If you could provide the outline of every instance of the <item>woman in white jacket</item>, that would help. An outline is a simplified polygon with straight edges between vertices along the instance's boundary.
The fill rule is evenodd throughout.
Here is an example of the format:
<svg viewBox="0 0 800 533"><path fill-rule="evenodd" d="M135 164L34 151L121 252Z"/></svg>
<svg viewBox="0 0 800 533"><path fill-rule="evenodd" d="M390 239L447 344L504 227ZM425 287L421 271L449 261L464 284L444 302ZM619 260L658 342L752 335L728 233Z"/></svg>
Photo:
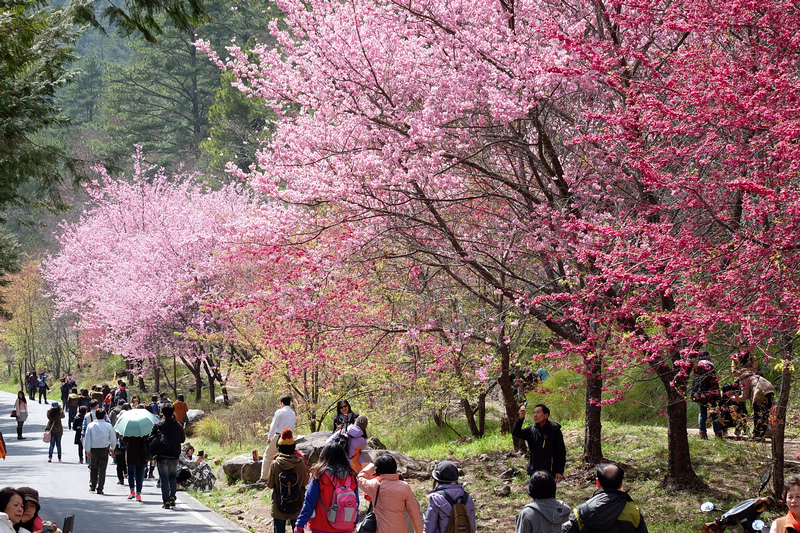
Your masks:
<svg viewBox="0 0 800 533"><path fill-rule="evenodd" d="M16 533L13 526L17 523L21 521L24 513L24 502L22 494L15 489L10 487L0 489L0 508L3 512L0 512L0 533ZM26 529L21 528L19 533L29 533Z"/></svg>

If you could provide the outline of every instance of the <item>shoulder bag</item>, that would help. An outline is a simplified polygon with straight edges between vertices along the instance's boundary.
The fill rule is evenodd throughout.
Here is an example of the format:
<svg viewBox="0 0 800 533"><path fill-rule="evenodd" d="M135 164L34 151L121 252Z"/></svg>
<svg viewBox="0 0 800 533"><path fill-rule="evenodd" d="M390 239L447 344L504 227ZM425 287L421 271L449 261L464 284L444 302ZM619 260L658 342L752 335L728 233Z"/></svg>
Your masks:
<svg viewBox="0 0 800 533"><path fill-rule="evenodd" d="M357 533L375 533L377 530L377 518L375 512L380 490L380 483L376 493L375 501L372 504L370 512L364 516L355 531Z"/></svg>

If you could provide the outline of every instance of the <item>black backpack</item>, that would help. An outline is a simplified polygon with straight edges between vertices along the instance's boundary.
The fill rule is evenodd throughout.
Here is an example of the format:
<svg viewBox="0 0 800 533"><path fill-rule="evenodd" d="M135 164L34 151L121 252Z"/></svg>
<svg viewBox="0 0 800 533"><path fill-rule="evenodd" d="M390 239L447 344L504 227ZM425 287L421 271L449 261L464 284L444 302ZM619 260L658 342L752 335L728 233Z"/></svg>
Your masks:
<svg viewBox="0 0 800 533"><path fill-rule="evenodd" d="M276 502L277 508L281 513L288 514L293 514L297 512L302 508L303 502L303 496L300 489L298 477L296 473L292 468L288 470L282 470L278 475L279 488L276 492Z"/></svg>
<svg viewBox="0 0 800 533"><path fill-rule="evenodd" d="M343 427L335 438L333 443L340 447L344 449L345 455L349 457L350 436L347 432L345 427Z"/></svg>

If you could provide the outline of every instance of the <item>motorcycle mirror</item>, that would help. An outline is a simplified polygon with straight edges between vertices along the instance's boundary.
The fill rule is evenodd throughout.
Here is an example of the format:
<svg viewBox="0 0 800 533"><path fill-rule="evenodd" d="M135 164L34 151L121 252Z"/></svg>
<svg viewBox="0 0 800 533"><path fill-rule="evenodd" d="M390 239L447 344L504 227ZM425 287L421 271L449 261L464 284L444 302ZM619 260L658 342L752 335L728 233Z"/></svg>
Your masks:
<svg viewBox="0 0 800 533"><path fill-rule="evenodd" d="M764 472L761 477L760 479L761 483L760 484L759 493L762 492L769 482L771 478L771 471L767 470L769 471Z"/></svg>
<svg viewBox="0 0 800 533"><path fill-rule="evenodd" d="M765 524L762 520L758 519L752 522L751 526L754 531L760 532L764 529L765 525Z"/></svg>
<svg viewBox="0 0 800 533"><path fill-rule="evenodd" d="M715 504L709 501L705 501L707 502L702 503L700 508L702 512L710 512L715 510Z"/></svg>

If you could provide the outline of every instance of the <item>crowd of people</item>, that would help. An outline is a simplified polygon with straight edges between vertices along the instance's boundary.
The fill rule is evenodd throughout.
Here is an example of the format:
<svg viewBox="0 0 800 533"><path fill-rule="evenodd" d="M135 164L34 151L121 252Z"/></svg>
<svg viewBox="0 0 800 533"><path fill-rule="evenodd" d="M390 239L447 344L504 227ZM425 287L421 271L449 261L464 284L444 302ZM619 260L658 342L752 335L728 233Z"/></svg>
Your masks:
<svg viewBox="0 0 800 533"><path fill-rule="evenodd" d="M117 484L123 485L127 482L130 489L129 499L141 501L144 478L157 479L153 472L158 471L157 487L161 489L163 506L168 509L175 506L179 478L182 487L205 491L212 490L216 478L207 462L208 456L202 451L195 455L193 445L182 446L185 440L184 427L188 420L188 406L181 393L173 403L166 393L151 395L149 404L129 391L124 380L118 380L113 388L106 384L79 389L69 373L60 378L61 402L52 401L46 415L47 420L43 440L49 443L48 462L63 461L62 438L66 430L73 430L79 463L89 466L89 491L102 495L104 491L109 460L113 461L116 467ZM18 392L11 416L17 420L17 439L24 440L23 429L29 414L28 402L38 390L46 403L48 373L31 371L26 376L28 395L23 391ZM141 409L152 413L154 422L149 435L122 434L117 429L124 413L133 409ZM154 438L165 444L157 453L146 444ZM0 433L0 458L5 458L6 448Z"/></svg>
<svg viewBox="0 0 800 533"><path fill-rule="evenodd" d="M381 454L373 462L363 459L368 437L368 418L353 411L346 398L337 402L330 435L312 469L296 447L294 437L296 419L290 396L283 396L269 426L260 479L272 493L272 514L275 533L284 533L287 522L295 533L308 529L317 533L343 533L357 529L361 499L369 500L371 510L358 530L364 533L412 530L416 533L476 532L475 503L459 480L461 473L453 461L439 461L432 473L433 485L424 516L411 488L398 471L397 459L389 452ZM184 426L188 408L181 394L173 403L166 393L151 396L149 403L132 394L121 379L113 389L107 385L78 389L70 374L61 378L61 402L53 401L47 413L48 461L62 460L62 437L66 426L74 431L79 460L88 462L90 490L103 495L107 467L110 457L116 464L118 484L129 483L129 499L141 500L143 481L157 471L164 509L175 508L178 483L187 488L206 491L213 489L215 478L204 452L185 442ZM557 484L563 480L566 463L566 449L560 425L550 419L549 407L541 403L532 408L532 425L525 426L527 403L520 409L511 434L529 447L527 492L533 501L524 506L516 519L516 533L604 531L648 532L642 513L622 487L625 472L619 464L607 463L596 466L596 491L583 503L573 508L557 498ZM695 365L691 399L700 406L699 424L701 436L707 437L706 427L710 418L716 436L723 437L729 428L742 432L749 400L753 414L753 438L764 438L775 388L761 375L748 353L733 360L733 385L722 386L707 353ZM27 511L38 513L38 494L31 496L23 488L0 490L0 527L37 531ZM14 406L18 439L24 439L23 427L28 415L27 401L36 393L47 403L47 374L31 372L27 375L28 395L19 390ZM144 409L158 417L149 435L125 436L115 431L115 423L130 409ZM773 524L773 532L789 531L798 524L794 512L800 516L800 478L791 478L786 484L789 515ZM5 445L0 435L0 455Z"/></svg>

